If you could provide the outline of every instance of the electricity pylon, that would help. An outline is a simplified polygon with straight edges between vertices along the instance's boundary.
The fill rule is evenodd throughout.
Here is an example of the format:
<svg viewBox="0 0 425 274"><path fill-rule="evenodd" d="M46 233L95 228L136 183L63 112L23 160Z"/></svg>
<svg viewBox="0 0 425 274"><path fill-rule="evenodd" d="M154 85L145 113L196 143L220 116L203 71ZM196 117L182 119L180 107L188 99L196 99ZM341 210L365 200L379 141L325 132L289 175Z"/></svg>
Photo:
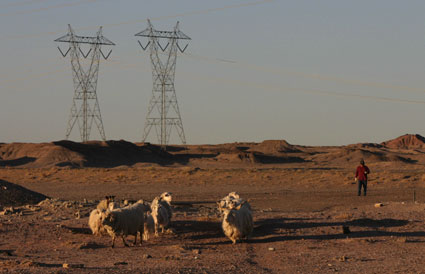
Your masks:
<svg viewBox="0 0 425 274"><path fill-rule="evenodd" d="M100 59L101 55L105 60L110 56L112 50L105 56L101 49L102 45L114 46L115 44L102 35L102 27L100 27L95 37L77 36L74 32L70 25L68 25L68 33L53 41L69 43L69 48L65 53L58 47L59 50L64 58L70 53L71 64L73 75L73 81L75 90L70 115L66 132L66 138L67 140L75 124L78 124L82 141L85 142L89 140L93 120L99 131L102 140L106 140L99 104L96 91L97 85ZM89 56L89 67L85 70L80 62L81 56L85 59ZM81 49L80 44L90 44L90 50L85 54Z"/></svg>
<svg viewBox="0 0 425 274"><path fill-rule="evenodd" d="M186 141L181 117L178 105L174 84L177 55L178 50L183 53L186 49L188 44L182 49L178 43L179 39L188 40L192 39L179 30L179 23L178 21L173 31L159 31L154 29L148 18L148 28L134 35L148 38L148 43L144 46L138 41L144 51L149 47L152 70L153 83L152 96L149 105L145 123L143 137L142 141L144 142L148 136L152 127L155 126L156 133L160 144L164 150L169 141L172 127L175 127L182 143L186 145ZM165 54L162 61L159 55L161 50ZM168 43L163 47L160 42L165 40Z"/></svg>

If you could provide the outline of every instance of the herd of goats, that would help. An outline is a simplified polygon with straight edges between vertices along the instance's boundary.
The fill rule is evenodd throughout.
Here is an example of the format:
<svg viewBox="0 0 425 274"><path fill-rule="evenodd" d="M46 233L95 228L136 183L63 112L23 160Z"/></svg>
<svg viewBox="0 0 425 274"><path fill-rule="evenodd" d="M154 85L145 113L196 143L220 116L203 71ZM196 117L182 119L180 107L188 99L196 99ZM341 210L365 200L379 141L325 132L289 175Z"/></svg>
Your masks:
<svg viewBox="0 0 425 274"><path fill-rule="evenodd" d="M159 228L163 234L166 228L170 225L172 216L172 207L171 209L172 194L168 192L164 192L150 203L140 200L133 204L118 208L114 201L114 196L108 196L98 204L96 209L91 212L89 218L89 225L93 234L98 235L104 235L109 234L112 238L112 248L114 245L116 236L121 236L125 246L128 246L125 239L126 235L135 235L134 243L136 246L137 240L137 234L140 233L140 245L143 240L149 240L149 234L153 233L159 237ZM218 202L218 209L222 217L222 228L224 233L234 244L238 241L248 238L251 234L253 230L253 223L252 210L250 204L234 192L232 192Z"/></svg>

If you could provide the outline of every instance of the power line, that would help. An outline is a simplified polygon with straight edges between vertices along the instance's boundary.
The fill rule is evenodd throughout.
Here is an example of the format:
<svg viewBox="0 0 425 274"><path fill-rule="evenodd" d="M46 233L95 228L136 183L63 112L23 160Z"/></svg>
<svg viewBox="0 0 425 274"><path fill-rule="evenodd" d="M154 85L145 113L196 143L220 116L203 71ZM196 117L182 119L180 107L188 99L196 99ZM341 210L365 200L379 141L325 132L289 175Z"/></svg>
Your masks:
<svg viewBox="0 0 425 274"><path fill-rule="evenodd" d="M184 56L191 58L209 62L220 63L224 63L227 65L235 66L246 69L252 69L257 71L261 71L278 75L290 75L305 78L316 80L328 81L337 83L348 84L367 87L387 89L395 90L399 91L418 92L425 92L425 89L418 88L412 87L395 85L383 83L342 78L333 76L319 74L307 73L300 72L277 68L262 66L233 60L211 57L205 56L189 53L185 53Z"/></svg>
<svg viewBox="0 0 425 274"><path fill-rule="evenodd" d="M1 3L0 8L7 8L20 6L31 5L35 3L46 2L51 1L53 0L30 0L28 1L21 1L19 2L15 1L12 3L2 4Z"/></svg>
<svg viewBox="0 0 425 274"><path fill-rule="evenodd" d="M92 3L97 2L102 0L80 0L80 1L73 3L69 3L59 4L51 6L41 8L31 9L33 10L20 11L14 12L0 13L0 16L8 16L23 15L27 15L33 13L45 11L53 9L69 7L71 7L79 5L88 3Z"/></svg>
<svg viewBox="0 0 425 274"><path fill-rule="evenodd" d="M228 78L214 78L198 74L195 76L214 83L219 82L225 84L236 84L248 87L256 87L263 90L276 90L284 92L300 92L318 95L340 97L353 98L377 101L416 104L425 104L425 101L417 100L412 100L397 98L393 98L380 96L362 95L350 93L336 92L332 91L295 88L285 88L281 86L266 85L255 82L244 82ZM142 69L147 72L150 71L139 63L130 63L117 59L112 59L104 65L109 67L116 66L127 69L131 69L135 68ZM53 75L55 73L64 72L66 69L58 69L58 70L37 74L29 78L25 77L8 80L4 80L0 82L21 82L28 79ZM236 61L222 59L222 61L232 63ZM205 60L215 61L218 58L209 58ZM187 76L193 77L194 73L187 74ZM185 75L184 71L179 73ZM188 54L184 54L184 56L189 56ZM206 58L204 55L202 58Z"/></svg>
<svg viewBox="0 0 425 274"><path fill-rule="evenodd" d="M260 84L256 82L248 81L240 81L233 79L220 78L202 77L206 80L214 82L214 83L219 82L229 84L237 84L246 87L254 87L263 90L272 90L286 92L300 92L313 94L318 95L330 96L343 97L363 99L369 100L389 102L393 102L415 104L425 104L425 101L394 98L376 96L366 95L362 95L350 93L337 92L331 91L320 90L297 88L287 88L279 86L271 85Z"/></svg>
<svg viewBox="0 0 425 274"><path fill-rule="evenodd" d="M163 16L154 17L150 18L151 21L155 21L183 17L197 15L226 10L258 5L266 3L274 2L276 0L260 0L262 1L257 1L240 4L230 5L225 6L221 7L197 10ZM44 32L33 34L17 35L13 35L5 36L2 38L9 39L18 39L31 38L50 35L56 35L62 33L62 31L58 30L56 31ZM148 18L138 19L120 22L102 25L105 27L115 27L124 25L135 24L145 22ZM86 30L90 30L98 27L94 25L89 26L85 26L75 29L77 31ZM101 0L85 0L79 2L90 2L99 1Z"/></svg>

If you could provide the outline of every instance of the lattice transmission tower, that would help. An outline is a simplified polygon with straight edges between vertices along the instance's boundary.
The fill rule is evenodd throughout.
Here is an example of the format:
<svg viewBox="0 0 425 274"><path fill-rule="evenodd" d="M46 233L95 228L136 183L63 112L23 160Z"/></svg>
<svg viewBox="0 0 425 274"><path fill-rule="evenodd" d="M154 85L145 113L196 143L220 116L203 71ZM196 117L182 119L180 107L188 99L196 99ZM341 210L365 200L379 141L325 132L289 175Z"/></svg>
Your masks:
<svg viewBox="0 0 425 274"><path fill-rule="evenodd" d="M173 31L159 31L154 29L149 19L148 22L148 27L144 30L134 35L148 38L148 43L144 46L138 41L143 50L149 49L152 69L153 84L152 95L147 112L142 141L144 142L148 136L154 125L158 140L163 150L169 142L171 134L171 129L175 127L182 143L186 144L185 134L177 100L174 84L177 55L178 50L183 53L186 49L188 44L182 49L178 43L178 40L188 40L192 39L179 30L179 23L178 21ZM160 54L164 56L161 60Z"/></svg>
<svg viewBox="0 0 425 274"><path fill-rule="evenodd" d="M68 27L68 33L53 41L68 43L69 47L65 53L58 47L59 50L63 57L66 57L69 52L73 76L73 82L75 91L66 133L67 140L75 124L78 124L81 139L84 143L89 140L92 125L94 121L99 131L102 140L106 140L99 104L96 91L98 78L100 60L101 56L106 60L110 55L112 50L105 56L101 49L101 45L114 46L115 44L102 35L102 27L100 27L95 37L77 36L69 24ZM89 58L89 65L84 69L80 61L81 57L85 59ZM90 48L87 53L84 53L80 46L82 44L89 44Z"/></svg>

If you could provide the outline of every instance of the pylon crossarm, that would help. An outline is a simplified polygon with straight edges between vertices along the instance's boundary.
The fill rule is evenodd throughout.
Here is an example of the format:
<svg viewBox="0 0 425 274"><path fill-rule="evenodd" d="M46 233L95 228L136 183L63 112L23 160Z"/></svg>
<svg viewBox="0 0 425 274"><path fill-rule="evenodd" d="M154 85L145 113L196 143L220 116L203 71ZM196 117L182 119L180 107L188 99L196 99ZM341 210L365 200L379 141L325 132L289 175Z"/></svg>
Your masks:
<svg viewBox="0 0 425 274"><path fill-rule="evenodd" d="M105 45L114 46L115 44L107 38L102 35L100 36L91 37L83 36L78 36L73 33L73 31L72 31L67 34L53 41L57 42L61 42L68 43L72 42L82 44L92 44Z"/></svg>
<svg viewBox="0 0 425 274"><path fill-rule="evenodd" d="M179 39L190 40L192 39L179 30L177 32L173 31L159 31L152 29L148 28L136 34L135 35L135 36L148 37L160 38L173 39Z"/></svg>

